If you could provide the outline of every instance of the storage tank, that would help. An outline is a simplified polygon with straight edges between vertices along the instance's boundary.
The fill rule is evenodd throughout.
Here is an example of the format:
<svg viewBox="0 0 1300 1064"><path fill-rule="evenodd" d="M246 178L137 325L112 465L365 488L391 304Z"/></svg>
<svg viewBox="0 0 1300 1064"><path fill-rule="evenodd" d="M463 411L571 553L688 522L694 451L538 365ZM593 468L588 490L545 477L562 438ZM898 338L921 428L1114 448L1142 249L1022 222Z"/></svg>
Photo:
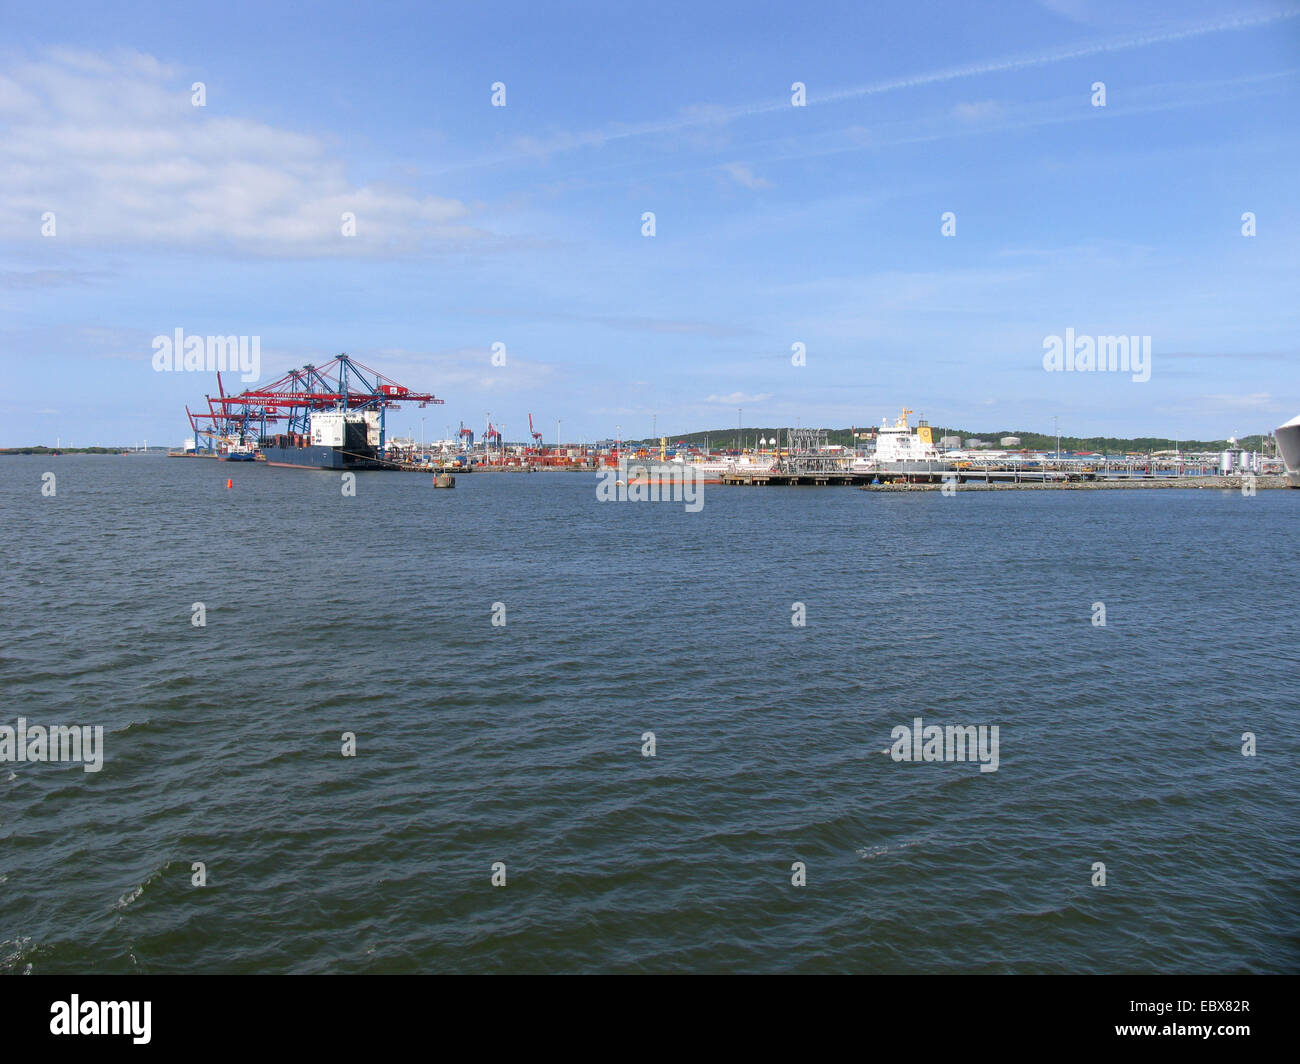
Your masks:
<svg viewBox="0 0 1300 1064"><path fill-rule="evenodd" d="M1021 447L1021 438L1016 436L1006 436L1000 439L1000 447L1003 449L1013 449Z"/></svg>

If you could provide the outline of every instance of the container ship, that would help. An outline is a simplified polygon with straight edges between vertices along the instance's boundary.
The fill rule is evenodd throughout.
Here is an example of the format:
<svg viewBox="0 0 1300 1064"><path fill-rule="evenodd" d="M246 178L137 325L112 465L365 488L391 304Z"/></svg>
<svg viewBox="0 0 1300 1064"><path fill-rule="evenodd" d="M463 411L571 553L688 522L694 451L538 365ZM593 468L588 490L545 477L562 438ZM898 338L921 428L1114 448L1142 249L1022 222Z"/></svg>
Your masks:
<svg viewBox="0 0 1300 1064"><path fill-rule="evenodd" d="M256 460L252 442L257 441L257 451L268 465L293 468L335 470L391 469L399 467L386 455L385 420L387 411L409 401L422 407L444 403L432 394L412 390L361 364L343 353L322 366L308 364L275 381L234 395L226 394L217 373L218 395L206 397L207 410L186 410L194 436L196 455L201 449L229 461Z"/></svg>
<svg viewBox="0 0 1300 1064"><path fill-rule="evenodd" d="M333 470L388 469L393 463L385 461L380 453L381 437L380 417L377 411L339 411L313 412L309 418L308 433L284 433L261 437L258 446L268 465Z"/></svg>

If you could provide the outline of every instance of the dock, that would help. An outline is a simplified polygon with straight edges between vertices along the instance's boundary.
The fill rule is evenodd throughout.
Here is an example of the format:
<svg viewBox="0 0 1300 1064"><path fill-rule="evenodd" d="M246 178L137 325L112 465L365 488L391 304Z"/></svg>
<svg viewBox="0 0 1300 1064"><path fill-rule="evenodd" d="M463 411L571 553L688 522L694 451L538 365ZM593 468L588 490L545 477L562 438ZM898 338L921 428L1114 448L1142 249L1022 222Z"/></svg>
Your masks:
<svg viewBox="0 0 1300 1064"><path fill-rule="evenodd" d="M1240 484L1240 476L1222 474L1207 464L1137 460L1101 461L1060 460L1051 462L1012 460L988 463L914 462L887 463L875 469L854 471L831 469L789 468L758 472L725 472L719 482L731 486L846 486L880 490L896 490L906 488L938 488L949 485L959 488L1065 488L1180 487L1234 487ZM1273 486L1269 477L1257 476L1258 486Z"/></svg>
<svg viewBox="0 0 1300 1064"><path fill-rule="evenodd" d="M1056 482L976 482L961 484L960 489L963 493L975 491L1138 490L1172 489L1193 490L1198 489L1233 492L1241 492L1244 484L1239 476L1218 475L1173 478L1122 479ZM942 491L944 484L895 482L860 486L859 491L886 492ZM1280 489L1289 487L1284 476L1272 474L1258 474L1255 479L1254 490Z"/></svg>
<svg viewBox="0 0 1300 1064"><path fill-rule="evenodd" d="M825 470L809 471L779 471L723 473L721 483L733 486L847 486L862 487L898 484L941 486L945 483L955 483L959 486L969 483L990 484L996 483L1023 484L1079 483L1099 479L1096 472L992 467L975 470L935 465L931 468L898 470L850 471Z"/></svg>

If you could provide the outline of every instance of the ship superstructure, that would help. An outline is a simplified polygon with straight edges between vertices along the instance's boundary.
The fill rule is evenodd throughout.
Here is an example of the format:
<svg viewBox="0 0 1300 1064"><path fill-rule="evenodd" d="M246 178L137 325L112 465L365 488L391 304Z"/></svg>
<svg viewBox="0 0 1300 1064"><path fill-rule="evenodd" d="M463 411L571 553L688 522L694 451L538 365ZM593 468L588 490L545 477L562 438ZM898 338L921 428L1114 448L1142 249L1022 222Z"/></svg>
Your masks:
<svg viewBox="0 0 1300 1064"><path fill-rule="evenodd" d="M909 423L909 416L914 412L904 407L900 416L891 423L884 418L878 431L874 461L878 464L905 462L938 462L942 457L933 440L933 433L927 421L920 420L914 428Z"/></svg>

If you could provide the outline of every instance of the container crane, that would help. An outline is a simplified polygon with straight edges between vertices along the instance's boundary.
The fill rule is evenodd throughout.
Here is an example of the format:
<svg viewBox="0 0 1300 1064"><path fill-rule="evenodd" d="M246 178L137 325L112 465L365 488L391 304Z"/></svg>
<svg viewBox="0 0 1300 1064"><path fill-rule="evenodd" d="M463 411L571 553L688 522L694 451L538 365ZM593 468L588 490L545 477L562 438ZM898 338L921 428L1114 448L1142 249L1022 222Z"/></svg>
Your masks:
<svg viewBox="0 0 1300 1064"><path fill-rule="evenodd" d="M205 396L207 411L186 411L197 445L204 438L209 449L223 440L270 439L269 431L284 424L288 435L302 437L310 434L311 414L337 410L373 412L376 416L381 455L386 447L385 415L389 409L400 409L400 402L416 402L420 408L445 402L431 394L413 390L358 362L343 353L321 366L308 364L267 385L232 395L225 394L221 376L217 375L218 397Z"/></svg>

